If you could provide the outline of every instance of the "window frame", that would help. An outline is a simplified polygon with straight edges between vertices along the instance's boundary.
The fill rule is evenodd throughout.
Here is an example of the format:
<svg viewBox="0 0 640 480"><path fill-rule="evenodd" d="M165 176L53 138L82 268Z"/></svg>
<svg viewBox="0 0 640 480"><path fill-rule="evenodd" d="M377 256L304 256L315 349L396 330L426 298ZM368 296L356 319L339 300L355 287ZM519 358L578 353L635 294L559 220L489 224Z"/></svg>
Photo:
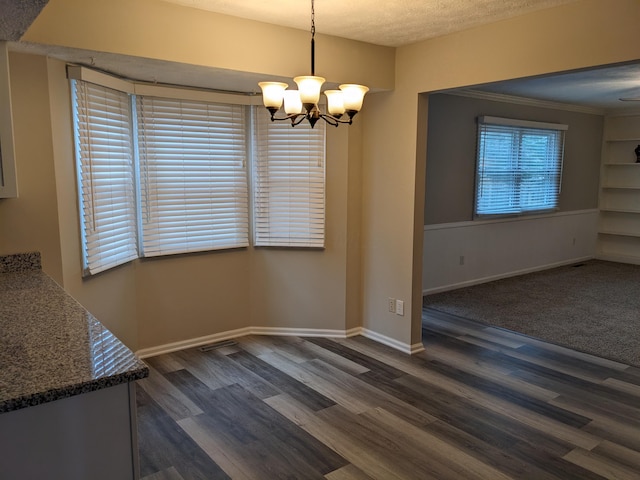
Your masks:
<svg viewBox="0 0 640 480"><path fill-rule="evenodd" d="M139 257L137 231L136 175L131 118L131 99L129 94L110 87L72 79L71 87L76 172L77 178L83 276L92 275L129 262ZM102 211L108 206L113 206L114 199L124 206L117 211L121 214L114 218L112 209L106 214ZM123 147L107 154L106 149L115 143ZM89 123L89 119L101 112L100 122ZM99 135L84 135L82 131L89 132L93 129L100 131ZM113 130L111 125L120 130Z"/></svg>
<svg viewBox="0 0 640 480"><path fill-rule="evenodd" d="M490 116L478 116L477 121L477 136L473 215L473 219L486 219L543 214L558 211L562 184L562 176L564 164L564 155L565 133L568 129L568 125L553 123L532 121ZM481 206L482 191L489 185L491 181L483 182L484 179L491 180L496 175L486 174L486 157L483 149L486 145L482 135L497 135L501 133L510 136L511 146L507 156L508 160L498 159L504 168L508 163L509 167L504 171L512 177L512 182L508 184L513 191L504 198L505 202L499 210L489 211L483 210ZM522 177L536 173L556 179L553 184L545 183L543 187L537 189L534 193L554 196L552 205L540 203L538 208L526 208L523 203ZM544 157L544 162L552 163L548 168L537 170L520 170L520 166L527 163L526 155L522 154L523 138L537 135L548 137L548 141L546 147L547 151ZM516 202L510 207L506 205L506 201ZM533 156L541 152L532 150ZM517 203L517 207L512 206Z"/></svg>
<svg viewBox="0 0 640 480"><path fill-rule="evenodd" d="M244 106L246 122L245 127L245 145L244 184L247 190L245 209L247 213L247 240L244 244L218 248L197 249L192 251L210 251L224 249L245 248L251 246L259 246L255 242L254 205L254 183L252 177L253 166L257 162L254 142L255 130L253 112L261 105L260 98L248 94L222 93L198 89L193 89L170 86L145 84L119 78L80 66L67 65L67 76L71 82L80 81L119 91L129 96L129 109L132 140L131 147L134 153L133 165L134 171L134 205L137 212L135 230L137 251L135 257L128 259L124 263L146 256L143 246L143 234L141 169L139 154L137 99L142 96L155 97L177 100L194 100L205 103L223 103ZM323 248L326 235L326 134L322 136L322 196L322 243L313 245L297 242L277 245L286 248ZM78 195L82 195L82 180L79 166L76 167ZM84 252L86 246L86 240L81 224L81 248ZM169 252L158 255L187 254L193 252L189 251ZM72 96L72 114L75 118L77 109ZM90 275L97 272L85 269L82 276ZM79 213L81 223L83 222L82 209Z"/></svg>
<svg viewBox="0 0 640 480"><path fill-rule="evenodd" d="M139 220L141 256L148 257L248 247L249 243L249 224L248 157L247 146L249 131L246 107L237 104L137 95L134 100L136 106L137 164L140 170L139 181L140 213ZM182 208L185 212L183 218L176 215Z"/></svg>
<svg viewBox="0 0 640 480"><path fill-rule="evenodd" d="M308 124L302 124L293 129L289 124L272 122L261 108L252 107L253 121L251 167L253 227L253 246L261 247L324 248L326 232L326 122L319 122L313 128ZM307 137L302 132L308 132Z"/></svg>

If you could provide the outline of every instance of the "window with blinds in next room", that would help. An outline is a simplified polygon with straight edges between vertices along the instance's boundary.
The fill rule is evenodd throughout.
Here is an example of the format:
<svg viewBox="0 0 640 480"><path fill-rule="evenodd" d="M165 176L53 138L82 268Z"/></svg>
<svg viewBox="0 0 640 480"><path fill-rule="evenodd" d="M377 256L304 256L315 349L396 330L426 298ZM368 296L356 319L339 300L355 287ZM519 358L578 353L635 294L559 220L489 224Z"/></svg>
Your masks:
<svg viewBox="0 0 640 480"><path fill-rule="evenodd" d="M564 134L568 127L566 125L519 120L497 117L483 116L478 118L475 213L475 217L482 217L531 214L552 211L557 208L560 191L564 143Z"/></svg>

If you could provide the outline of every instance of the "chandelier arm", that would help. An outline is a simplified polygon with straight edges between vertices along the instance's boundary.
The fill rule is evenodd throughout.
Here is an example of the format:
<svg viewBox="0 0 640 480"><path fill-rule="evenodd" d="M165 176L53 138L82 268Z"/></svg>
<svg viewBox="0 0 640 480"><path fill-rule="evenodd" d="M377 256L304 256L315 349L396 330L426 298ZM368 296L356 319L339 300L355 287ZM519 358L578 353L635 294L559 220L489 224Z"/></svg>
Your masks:
<svg viewBox="0 0 640 480"><path fill-rule="evenodd" d="M297 115L291 115L291 126L294 127L298 125L303 121L309 118L309 116L304 114L299 114ZM296 120L296 117L300 117L300 118Z"/></svg>
<svg viewBox="0 0 640 480"><path fill-rule="evenodd" d="M297 117L302 117L302 119L296 123L296 125L300 123L306 116L303 114L287 114L286 116L278 118L275 114L271 116L271 121L281 121L290 120L295 121Z"/></svg>
<svg viewBox="0 0 640 480"><path fill-rule="evenodd" d="M343 120L335 117L335 116L328 114L320 114L319 116L326 122L331 125L334 126L338 126L338 124L347 124L351 125L352 123L352 118L346 119L348 120Z"/></svg>
<svg viewBox="0 0 640 480"><path fill-rule="evenodd" d="M333 117L327 115L321 114L320 117L321 118L328 124L332 126L338 127L339 121Z"/></svg>
<svg viewBox="0 0 640 480"><path fill-rule="evenodd" d="M306 119L310 121L312 116L309 114L290 114L283 117L276 117L275 114L271 117L271 121L285 121L290 120L293 127L298 125ZM321 118L327 123L332 126L336 126L336 127L340 124L352 124L352 118L346 119L345 120L337 118L332 115L319 113L316 118Z"/></svg>

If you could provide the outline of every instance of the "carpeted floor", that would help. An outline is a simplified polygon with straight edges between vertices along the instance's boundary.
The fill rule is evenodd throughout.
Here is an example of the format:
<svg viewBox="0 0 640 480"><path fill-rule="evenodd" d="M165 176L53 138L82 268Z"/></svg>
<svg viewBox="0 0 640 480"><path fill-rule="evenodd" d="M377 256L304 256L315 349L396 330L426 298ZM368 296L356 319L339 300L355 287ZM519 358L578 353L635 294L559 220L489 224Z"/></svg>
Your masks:
<svg viewBox="0 0 640 480"><path fill-rule="evenodd" d="M640 266L593 260L574 266L567 266L441 293L425 296L423 306L522 333L581 351L640 367Z"/></svg>

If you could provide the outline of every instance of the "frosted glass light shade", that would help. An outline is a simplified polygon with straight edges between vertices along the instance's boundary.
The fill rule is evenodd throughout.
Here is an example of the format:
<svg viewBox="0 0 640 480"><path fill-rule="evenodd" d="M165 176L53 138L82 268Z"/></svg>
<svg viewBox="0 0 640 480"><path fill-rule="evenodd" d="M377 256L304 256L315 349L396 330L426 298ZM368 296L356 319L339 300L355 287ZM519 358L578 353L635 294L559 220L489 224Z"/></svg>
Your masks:
<svg viewBox="0 0 640 480"><path fill-rule="evenodd" d="M338 117L345 113L344 99L343 92L339 90L327 90L324 92L327 98L327 110L329 114L333 116Z"/></svg>
<svg viewBox="0 0 640 480"><path fill-rule="evenodd" d="M362 85L352 84L344 84L339 86L340 90L343 92L344 98L344 106L346 111L352 111L359 112L362 107L363 99L365 94L369 91L368 87Z"/></svg>
<svg viewBox="0 0 640 480"><path fill-rule="evenodd" d="M284 93L284 109L287 115L298 114L302 113L303 109L303 105L301 99L299 90L285 90Z"/></svg>
<svg viewBox="0 0 640 480"><path fill-rule="evenodd" d="M285 83L279 82L259 82L258 85L262 88L263 100L264 106L268 108L274 108L278 109L282 106L284 93L285 89L289 86Z"/></svg>
<svg viewBox="0 0 640 480"><path fill-rule="evenodd" d="M325 81L325 78L316 76L299 76L294 78L294 80L298 86L300 93L301 100L303 104L317 104L320 97L320 90L322 85Z"/></svg>

